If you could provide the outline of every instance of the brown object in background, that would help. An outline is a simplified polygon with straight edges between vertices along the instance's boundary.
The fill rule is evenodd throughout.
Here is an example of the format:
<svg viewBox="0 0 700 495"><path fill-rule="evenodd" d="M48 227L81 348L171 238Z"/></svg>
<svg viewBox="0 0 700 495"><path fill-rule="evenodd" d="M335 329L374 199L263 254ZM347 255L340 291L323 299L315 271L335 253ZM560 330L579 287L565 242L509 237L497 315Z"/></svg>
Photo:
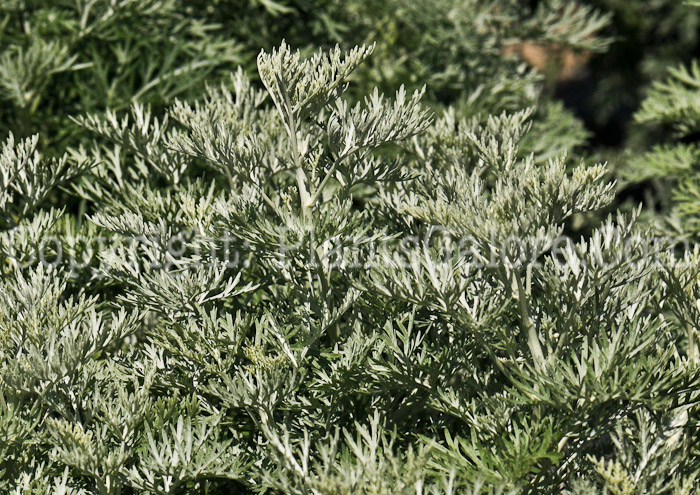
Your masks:
<svg viewBox="0 0 700 495"><path fill-rule="evenodd" d="M517 54L533 67L542 73L549 74L553 71L557 82L564 82L583 77L586 71L587 64L591 57L591 52L573 50L554 43L545 44L528 41L506 45L502 51L507 55Z"/></svg>

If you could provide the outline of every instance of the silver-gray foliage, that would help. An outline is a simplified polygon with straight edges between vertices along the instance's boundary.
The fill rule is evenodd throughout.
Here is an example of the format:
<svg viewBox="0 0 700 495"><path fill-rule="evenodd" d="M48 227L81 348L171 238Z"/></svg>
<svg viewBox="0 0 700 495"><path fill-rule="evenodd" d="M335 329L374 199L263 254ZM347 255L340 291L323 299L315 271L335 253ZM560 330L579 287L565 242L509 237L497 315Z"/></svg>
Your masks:
<svg viewBox="0 0 700 495"><path fill-rule="evenodd" d="M467 119L450 112L434 115L421 105L422 92L371 93L354 105L344 98L349 76L372 52L373 46L322 51L306 58L284 44L256 60L265 90L258 89L240 70L222 88L209 88L199 103L177 102L162 120L135 104L129 117L112 113L75 119L96 135L91 147L72 150L59 161L42 161L33 139L5 142L0 162L3 273L0 283L0 487L3 493L78 493L491 494L530 493L696 494L698 401L698 256L690 254L677 266L666 252L651 257L649 235L635 225L636 216L613 215L580 241L562 237L573 217L608 207L614 194L603 165L580 164L572 169L566 155L521 151L533 127L531 110ZM44 195L77 174L71 191L100 205L78 226L55 210L35 210ZM43 245L57 227L101 242L95 250L67 239ZM86 258L77 275L60 258L70 254Z"/></svg>

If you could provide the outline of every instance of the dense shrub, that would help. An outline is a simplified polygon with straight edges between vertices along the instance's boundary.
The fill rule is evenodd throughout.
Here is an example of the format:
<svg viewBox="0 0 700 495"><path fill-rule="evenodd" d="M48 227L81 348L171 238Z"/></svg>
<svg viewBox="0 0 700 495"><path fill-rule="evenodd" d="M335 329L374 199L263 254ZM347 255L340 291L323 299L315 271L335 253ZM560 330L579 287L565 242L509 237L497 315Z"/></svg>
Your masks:
<svg viewBox="0 0 700 495"><path fill-rule="evenodd" d="M3 6L5 47L0 59L4 140L0 161L0 487L3 493L100 493L468 494L534 493L682 495L696 493L698 457L698 252L659 238L640 218L643 209L618 214L615 184L607 166L580 158L589 132L546 88L570 61L607 47L610 16L577 2L540 2L528 9L514 1L275 2L95 0L72 2L10 2ZM636 120L668 123L687 140L696 131L697 68L673 71L671 82L655 84ZM694 153L694 145L681 142L625 164L627 175L678 177L692 185L692 166L674 167L671 158ZM690 232L695 227L691 200L678 197L678 212ZM652 216L669 233L674 216Z"/></svg>

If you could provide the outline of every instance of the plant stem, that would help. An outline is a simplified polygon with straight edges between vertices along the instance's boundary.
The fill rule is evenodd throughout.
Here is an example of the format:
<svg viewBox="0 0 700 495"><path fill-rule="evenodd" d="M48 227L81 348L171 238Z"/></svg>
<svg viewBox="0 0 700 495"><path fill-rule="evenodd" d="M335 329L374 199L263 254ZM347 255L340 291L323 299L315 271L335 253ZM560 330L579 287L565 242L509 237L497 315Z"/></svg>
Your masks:
<svg viewBox="0 0 700 495"><path fill-rule="evenodd" d="M301 161L301 153L299 149L297 135L297 125L293 110L287 92L286 84L277 76L278 86L283 97L286 116L288 121L287 128L293 150L293 156L295 171L295 175L300 197L300 206L304 218L309 224L311 219L311 210L313 203L307 187L308 179L303 169Z"/></svg>
<svg viewBox="0 0 700 495"><path fill-rule="evenodd" d="M312 220L312 209L318 197L318 194L310 195L308 186L309 184L308 178L302 166L302 157L299 149L297 135L297 123L291 105L284 82L278 76L277 80L283 97L286 116L288 122L287 129L293 150L293 156L295 171L295 175L299 192L301 212L304 219L309 230L309 259L313 269L315 271L319 286L323 297L328 296L328 284L316 250L315 230Z"/></svg>
<svg viewBox="0 0 700 495"><path fill-rule="evenodd" d="M513 275L517 285L517 293L518 305L520 316L520 321L522 330L526 335L527 343L534 361L537 368L544 369L545 359L544 354L539 340L536 327L530 315L526 292L519 274L514 272Z"/></svg>
<svg viewBox="0 0 700 495"><path fill-rule="evenodd" d="M697 365L698 363L698 349L697 342L695 336L695 329L691 324L687 323L686 325L687 327L688 349L688 355L689 359L692 364Z"/></svg>

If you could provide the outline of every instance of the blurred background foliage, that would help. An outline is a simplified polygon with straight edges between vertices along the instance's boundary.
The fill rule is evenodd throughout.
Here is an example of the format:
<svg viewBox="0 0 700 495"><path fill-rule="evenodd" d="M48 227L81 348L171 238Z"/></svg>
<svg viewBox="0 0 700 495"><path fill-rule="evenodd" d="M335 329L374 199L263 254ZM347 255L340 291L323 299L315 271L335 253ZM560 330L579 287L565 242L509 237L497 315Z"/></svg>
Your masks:
<svg viewBox="0 0 700 495"><path fill-rule="evenodd" d="M645 204L647 212L675 215L674 195L678 167L666 168L669 160L686 168L698 163L694 150L670 150L668 155L659 155L659 148L678 138L688 145L698 140L692 131L680 137L672 122L634 117L654 81L663 81L669 68L688 65L698 50L700 10L680 0L424 0L148 0L6 0L0 4L0 135L22 137L40 133L40 150L50 157L89 140L85 132L70 118L112 110L125 111L134 103L147 104L157 118L175 98L191 100L201 97L205 83L213 86L229 81L229 74L241 65L255 78L254 64L257 52L277 46L282 39L306 52L339 44L345 49L361 43L377 42L375 54L354 76L352 94L365 94L375 86L388 93L403 84L410 90L427 85L427 101L439 115L449 107L460 118L478 118L534 106L533 128L522 153L534 152L543 160L569 148L608 162L618 181L618 206ZM75 210L79 202L63 193L54 200ZM664 217L665 228L678 221Z"/></svg>

